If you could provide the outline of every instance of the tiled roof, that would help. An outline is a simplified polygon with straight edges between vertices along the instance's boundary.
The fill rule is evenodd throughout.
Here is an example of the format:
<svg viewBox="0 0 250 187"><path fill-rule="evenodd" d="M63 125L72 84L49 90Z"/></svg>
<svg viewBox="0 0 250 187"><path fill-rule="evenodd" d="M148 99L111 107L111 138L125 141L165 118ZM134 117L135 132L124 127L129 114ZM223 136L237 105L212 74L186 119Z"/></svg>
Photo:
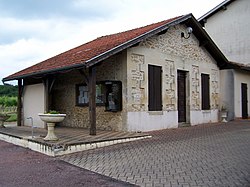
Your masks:
<svg viewBox="0 0 250 187"><path fill-rule="evenodd" d="M27 76L37 74L35 75L43 74L47 72L64 70L79 66L83 66L93 59L112 50L117 47L121 46L125 43L135 39L153 30L170 23L179 19L185 16L181 16L170 19L156 23L142 27L119 33L105 36L101 37L72 49L53 57L34 65L30 67L20 71L5 78L5 80L12 80L25 77Z"/></svg>

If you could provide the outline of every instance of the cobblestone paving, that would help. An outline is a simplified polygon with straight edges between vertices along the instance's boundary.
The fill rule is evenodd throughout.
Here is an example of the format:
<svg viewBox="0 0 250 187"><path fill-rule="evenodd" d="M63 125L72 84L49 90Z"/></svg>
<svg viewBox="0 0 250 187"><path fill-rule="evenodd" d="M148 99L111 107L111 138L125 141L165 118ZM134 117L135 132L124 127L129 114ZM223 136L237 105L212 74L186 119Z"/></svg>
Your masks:
<svg viewBox="0 0 250 187"><path fill-rule="evenodd" d="M173 187L178 186L250 186L250 121L238 121L225 124L210 124L193 127L165 130L150 132L153 138L96 149L68 155L60 157L60 159L83 168L120 180L141 186L169 186Z"/></svg>

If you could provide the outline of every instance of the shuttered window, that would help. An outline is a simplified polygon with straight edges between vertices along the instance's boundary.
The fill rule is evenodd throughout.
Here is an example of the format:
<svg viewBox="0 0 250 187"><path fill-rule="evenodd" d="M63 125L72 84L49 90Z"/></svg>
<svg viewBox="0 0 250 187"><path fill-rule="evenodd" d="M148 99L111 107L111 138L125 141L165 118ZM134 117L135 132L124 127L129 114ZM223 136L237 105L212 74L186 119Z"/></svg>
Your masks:
<svg viewBox="0 0 250 187"><path fill-rule="evenodd" d="M210 79L208 74L201 74L201 87L202 91L201 89L202 103L202 110L209 110L210 108L210 94L209 79Z"/></svg>
<svg viewBox="0 0 250 187"><path fill-rule="evenodd" d="M150 65L148 67L148 76L149 82L148 80L149 96L149 111L161 111L162 109L162 67L158 66Z"/></svg>

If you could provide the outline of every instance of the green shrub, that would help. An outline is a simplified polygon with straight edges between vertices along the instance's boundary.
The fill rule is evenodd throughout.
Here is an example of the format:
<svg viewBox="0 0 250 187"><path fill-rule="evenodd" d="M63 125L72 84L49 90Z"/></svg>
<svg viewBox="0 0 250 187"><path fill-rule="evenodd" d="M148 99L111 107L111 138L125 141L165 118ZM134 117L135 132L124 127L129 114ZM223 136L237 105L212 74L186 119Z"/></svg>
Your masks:
<svg viewBox="0 0 250 187"><path fill-rule="evenodd" d="M5 104L5 98L4 97L0 97L0 106L4 106Z"/></svg>
<svg viewBox="0 0 250 187"><path fill-rule="evenodd" d="M18 86L14 86L7 84L5 85L0 85L0 96L16 97L18 94Z"/></svg>
<svg viewBox="0 0 250 187"><path fill-rule="evenodd" d="M17 114L9 114L10 117L5 121L7 122L13 122L17 121Z"/></svg>
<svg viewBox="0 0 250 187"><path fill-rule="evenodd" d="M13 97L3 96L1 97L0 98L0 105L3 106L8 107L13 106L17 106L17 97Z"/></svg>
<svg viewBox="0 0 250 187"><path fill-rule="evenodd" d="M54 110L51 110L47 113L50 114L61 114L59 112Z"/></svg>

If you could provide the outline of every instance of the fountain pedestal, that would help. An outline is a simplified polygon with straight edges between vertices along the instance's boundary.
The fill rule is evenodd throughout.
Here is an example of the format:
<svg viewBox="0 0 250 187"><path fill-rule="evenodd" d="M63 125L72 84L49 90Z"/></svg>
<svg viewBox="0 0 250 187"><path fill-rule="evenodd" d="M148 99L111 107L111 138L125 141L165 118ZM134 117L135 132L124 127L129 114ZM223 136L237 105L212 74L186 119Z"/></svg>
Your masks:
<svg viewBox="0 0 250 187"><path fill-rule="evenodd" d="M41 120L47 123L48 131L47 135L44 139L44 140L49 141L54 141L58 140L58 138L55 134L55 129L54 131L55 123L61 122L65 119L66 115L67 114L38 114Z"/></svg>

